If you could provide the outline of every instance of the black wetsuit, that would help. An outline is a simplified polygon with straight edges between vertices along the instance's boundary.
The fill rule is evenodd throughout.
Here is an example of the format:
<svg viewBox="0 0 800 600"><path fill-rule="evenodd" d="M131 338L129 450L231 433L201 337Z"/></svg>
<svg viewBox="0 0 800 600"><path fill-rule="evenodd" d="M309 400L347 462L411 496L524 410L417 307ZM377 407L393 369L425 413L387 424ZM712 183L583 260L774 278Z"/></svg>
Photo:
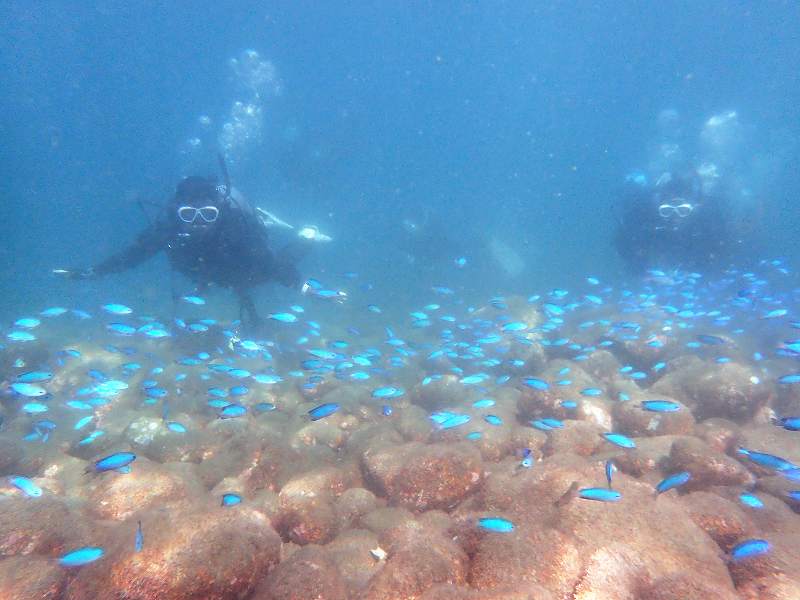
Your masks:
<svg viewBox="0 0 800 600"><path fill-rule="evenodd" d="M620 255L633 272L642 272L648 268L679 268L705 271L725 266L732 256L732 240L728 228L722 198L702 197L695 182L690 178L674 178L672 182L655 188L640 187L626 192L615 238L615 244ZM665 203L674 205L685 201L693 206L692 212L684 218L665 219L659 213L659 206Z"/></svg>
<svg viewBox="0 0 800 600"><path fill-rule="evenodd" d="M254 322L259 320L250 291L255 286L273 280L291 288L301 288L302 279L296 265L309 251L309 241L300 239L292 242L276 253L271 250L267 230L250 204L241 197L226 197L218 192L215 198L207 198L198 205L206 205L210 202L219 207L219 215L216 221L204 231L188 232L177 216L177 208L183 203L178 196L169 204L163 214L139 235L130 246L95 266L92 273L98 277L132 268L161 251L165 252L172 268L186 276L201 290L210 285L232 288L241 299L241 307Z"/></svg>

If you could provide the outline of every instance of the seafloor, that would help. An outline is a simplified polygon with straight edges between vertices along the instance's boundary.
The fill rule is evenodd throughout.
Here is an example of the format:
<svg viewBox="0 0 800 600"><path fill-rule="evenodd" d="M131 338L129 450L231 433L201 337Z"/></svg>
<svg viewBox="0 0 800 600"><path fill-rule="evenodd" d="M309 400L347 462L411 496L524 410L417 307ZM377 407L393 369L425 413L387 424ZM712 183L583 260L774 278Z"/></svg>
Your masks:
<svg viewBox="0 0 800 600"><path fill-rule="evenodd" d="M797 369L791 337L795 293L766 282L780 276L773 268L764 278L735 272L717 286L695 277L654 280L626 290L594 285L578 292L543 294L541 298L498 298L471 311L443 289L394 320L351 305L323 307L328 317L311 323L316 299L310 299L294 323L274 321L268 335L236 340L219 323L188 331L189 318L164 327L170 336L151 340L146 332L157 326L137 314L112 316L100 309L40 318L32 339L8 342L0 354L4 394L0 455L0 599L224 599L625 600L800 599L800 494L795 465L800 465L800 434L778 420L800 415L800 390L787 375ZM94 461L122 450L137 454L129 472L97 471ZM18 394L10 386L30 371L45 371L42 398ZM58 559L85 546L102 548L102 557L82 566L64 566ZM617 501L583 499L584 488L609 488L607 468ZM656 494L656 485L670 475L684 472L691 477L681 486ZM748 555L737 548L752 539L768 541L768 551ZM106 326L120 320L139 329L133 336L114 335ZM323 403L335 404L332 414L311 421L308 412ZM601 434L623 433L636 447L620 448ZM219 418L227 403L244 405L246 415ZM644 409L654 399L670 401L668 412ZM42 495L13 484L26 477ZM786 461L755 460L749 450ZM363 314L357 330L347 326L358 311Z"/></svg>

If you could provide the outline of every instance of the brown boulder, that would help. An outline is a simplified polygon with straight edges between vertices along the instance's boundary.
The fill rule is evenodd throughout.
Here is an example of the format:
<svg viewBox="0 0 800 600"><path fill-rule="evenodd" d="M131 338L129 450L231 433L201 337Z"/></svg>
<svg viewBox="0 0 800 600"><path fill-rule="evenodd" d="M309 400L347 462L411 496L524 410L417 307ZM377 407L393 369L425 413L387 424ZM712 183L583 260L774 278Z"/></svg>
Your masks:
<svg viewBox="0 0 800 600"><path fill-rule="evenodd" d="M287 559L279 564L260 585L250 600L346 600L348 596L346 586L334 562L324 549L314 546L308 546L295 552Z"/></svg>
<svg viewBox="0 0 800 600"><path fill-rule="evenodd" d="M82 567L68 585L65 600L136 598L142 600L224 600L247 596L279 559L281 548L280 539L263 514L242 505L199 511L156 511L141 516L145 543L141 552L133 552L132 539L135 523L122 524L106 547L107 552L103 559Z"/></svg>
<svg viewBox="0 0 800 600"><path fill-rule="evenodd" d="M367 450L362 457L362 466L366 482L379 495L388 497L390 501L416 511L423 511L433 508L447 509L453 507L479 488L482 480L483 466L479 451L467 443L423 445L415 441L404 445Z"/></svg>
<svg viewBox="0 0 800 600"><path fill-rule="evenodd" d="M671 472L687 471L692 474L689 482L682 486L683 490L695 490L707 488L713 486L751 486L756 481L753 477L741 463L726 455L714 450L709 446L696 438L684 437L675 441L672 446L669 462Z"/></svg>

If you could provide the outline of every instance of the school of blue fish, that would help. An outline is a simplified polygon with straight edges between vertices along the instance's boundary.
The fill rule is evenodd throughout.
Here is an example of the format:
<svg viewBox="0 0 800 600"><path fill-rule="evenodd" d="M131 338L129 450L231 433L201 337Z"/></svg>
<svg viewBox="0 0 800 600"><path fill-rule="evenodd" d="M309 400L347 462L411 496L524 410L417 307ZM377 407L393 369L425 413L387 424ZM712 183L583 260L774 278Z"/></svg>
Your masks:
<svg viewBox="0 0 800 600"><path fill-rule="evenodd" d="M477 413L491 427L505 427L504 417L492 413L496 390L508 385L535 395L558 389L563 410L576 410L584 398L609 397L603 386L579 387L571 382L569 366L561 369L556 380L526 371L524 361L509 357L513 348L536 345L579 366L598 350L637 340L653 348L677 339L687 353L721 365L732 360L759 366L762 384L800 387L800 289L792 288L792 269L781 260L764 260L752 272L731 270L712 283L697 273L652 271L638 287L614 287L591 275L579 289L553 289L528 296L523 305L543 315L540 323L528 324L520 313L520 300L497 296L471 306L454 288L435 285L420 306L398 308L372 297L369 285L346 289L358 276L351 273L328 285L311 279L304 303L269 312L269 335L246 332L237 321L225 322L203 313L207 300L194 294L183 295L178 317L166 319L141 313L132 299L123 298L93 307L46 307L18 317L3 331L5 429L28 448L58 439L76 447L90 447L105 435L103 421L120 396L140 398L139 414L158 415L170 433L180 437L192 433L189 425L171 417L173 405L192 406L202 427L216 420L267 419L281 407L260 397L265 388L279 396L283 388L296 387L309 399L327 380L369 391L367 406L378 418L393 419L398 399L408 399L411 390L454 376L465 390L476 391L481 398L429 414L431 429L459 431L465 440L480 440L481 432L469 428ZM626 499L614 486L615 463L611 458L598 468L597 480L581 482L570 500L625 505ZM800 501L800 465L757 448L738 448L739 459L798 483L787 497ZM85 467L87 477L123 477L136 467L137 454L122 446L112 452L98 453ZM21 494L32 503L51 492L37 482L37 475L5 474L7 494ZM671 366L657 361L647 368L624 365L619 373L645 390ZM69 550L56 561L71 570L105 558L104 547L93 545ZM771 552L769 539L742 539L730 552L729 559L740 563ZM485 515L473 525L488 535L515 535L515 523L499 515ZM694 477L685 471L667 474L653 489L654 496L679 493ZM354 408L344 403L322 402L304 412L308 421L324 420ZM659 415L686 410L674 401L653 396L637 405L638 410ZM635 450L637 441L619 431L601 433L610 449ZM548 434L565 427L565 418L554 415L529 421L528 426ZM130 535L131 553L147 548L147 524L140 521ZM82 374L79 382L51 392L49 386L65 368ZM773 426L800 432L800 414L774 414ZM752 489L742 489L738 499L745 510L760 510L765 505ZM517 448L520 469L536 469L536 457L530 448ZM121 366L108 372L94 367L98 355L119 357ZM231 510L248 499L232 491L219 497L218 504ZM187 404L185 390L198 381L208 392ZM28 347L46 348L46 358L30 364ZM204 346L204 350L182 353L185 346ZM631 401L623 392L611 400Z"/></svg>

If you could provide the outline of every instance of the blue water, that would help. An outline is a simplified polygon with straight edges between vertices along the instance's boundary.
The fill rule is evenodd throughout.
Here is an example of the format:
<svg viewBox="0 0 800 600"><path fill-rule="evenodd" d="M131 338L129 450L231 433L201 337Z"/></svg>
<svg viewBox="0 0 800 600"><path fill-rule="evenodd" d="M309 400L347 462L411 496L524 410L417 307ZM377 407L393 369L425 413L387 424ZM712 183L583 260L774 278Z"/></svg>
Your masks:
<svg viewBox="0 0 800 600"><path fill-rule="evenodd" d="M80 285L51 278L51 267L92 265L131 239L146 221L134 198L164 201L184 174L216 174L217 137L234 101L253 98L229 63L250 48L274 69L274 78L260 91L261 136L243 144L229 166L235 186L285 220L316 224L336 240L303 263L303 274L322 276L354 270L378 288L407 297L441 279L478 298L547 286L568 286L587 273L619 278L624 271L611 243L616 221L613 209L624 173L645 163L659 111L673 107L681 114L689 155L703 122L720 111L736 110L742 124L747 182L766 200L766 255L797 256L794 232L800 221L793 206L799 190L797 105L800 7L794 2L672 2L659 5L643 2L505 2L191 3L53 2L44 6L14 1L3 3L0 41L4 190L0 213L2 299L0 314L6 318L50 304L96 304L136 285L147 307L169 303L163 259L101 282ZM401 252L402 221L431 216L448 230L470 262L471 273L456 270L450 248L433 249L429 256L448 255L424 273ZM520 256L525 270L511 278L485 257L488 239L500 240ZM258 301L262 307L287 296L284 289L264 288ZM187 141L202 135L202 149L186 155ZM197 120L205 114L212 122L204 131Z"/></svg>

